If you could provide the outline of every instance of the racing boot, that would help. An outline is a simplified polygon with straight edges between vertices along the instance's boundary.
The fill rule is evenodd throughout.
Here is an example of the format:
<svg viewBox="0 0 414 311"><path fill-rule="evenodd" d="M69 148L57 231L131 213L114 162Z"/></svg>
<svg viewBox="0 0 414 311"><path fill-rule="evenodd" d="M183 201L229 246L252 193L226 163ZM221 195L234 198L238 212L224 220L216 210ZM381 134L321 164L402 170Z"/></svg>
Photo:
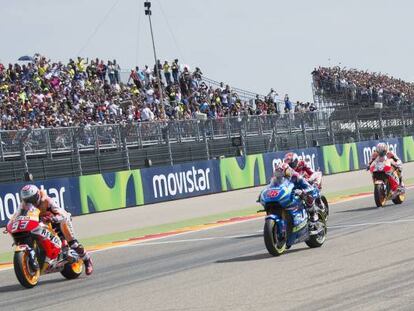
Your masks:
<svg viewBox="0 0 414 311"><path fill-rule="evenodd" d="M318 224L319 224L318 220L319 222L318 214L314 211L309 211L309 230L311 235L316 234L317 234L319 228Z"/></svg>
<svg viewBox="0 0 414 311"><path fill-rule="evenodd" d="M91 275L93 271L93 263L91 258L88 252L86 252L83 246L75 239L70 242L69 241L69 246L74 250L75 250L78 255L80 256L84 263L85 267L85 271L86 275Z"/></svg>
<svg viewBox="0 0 414 311"><path fill-rule="evenodd" d="M43 274L47 273L51 266L50 263L52 260L48 257L46 257L44 263L40 272L42 274Z"/></svg>

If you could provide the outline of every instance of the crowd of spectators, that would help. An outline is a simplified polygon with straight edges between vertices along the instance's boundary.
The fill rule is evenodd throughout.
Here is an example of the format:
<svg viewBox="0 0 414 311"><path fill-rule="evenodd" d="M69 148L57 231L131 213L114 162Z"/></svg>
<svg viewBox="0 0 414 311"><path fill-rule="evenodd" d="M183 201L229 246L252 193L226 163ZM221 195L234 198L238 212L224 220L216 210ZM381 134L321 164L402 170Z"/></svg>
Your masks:
<svg viewBox="0 0 414 311"><path fill-rule="evenodd" d="M390 76L386 74L365 71L354 69L341 68L337 66L335 67L319 67L312 72L313 80L315 88L319 95L323 95L327 99L333 101L343 101L354 104L366 104L370 105L375 103L380 102L387 106L397 106L410 104L414 102L414 83L410 83Z"/></svg>
<svg viewBox="0 0 414 311"><path fill-rule="evenodd" d="M314 106L308 103L291 103L287 95L284 101L285 107L281 109L279 105L284 103L278 99L278 95L272 88L267 96L262 97L258 96L252 100L241 99L239 94L228 85L210 86L203 79L203 74L198 66L191 72L188 66L180 65L178 58L171 62L158 60L154 66L136 67L130 71L128 81L121 81L121 69L116 60L105 61L97 58L89 60L79 57L66 63L56 62L36 53L29 61L4 66L0 62L0 130L11 130L29 128L63 127L102 124L111 124L123 122L143 122L159 120L164 121L171 119L203 119L245 115L258 115L312 110Z"/></svg>

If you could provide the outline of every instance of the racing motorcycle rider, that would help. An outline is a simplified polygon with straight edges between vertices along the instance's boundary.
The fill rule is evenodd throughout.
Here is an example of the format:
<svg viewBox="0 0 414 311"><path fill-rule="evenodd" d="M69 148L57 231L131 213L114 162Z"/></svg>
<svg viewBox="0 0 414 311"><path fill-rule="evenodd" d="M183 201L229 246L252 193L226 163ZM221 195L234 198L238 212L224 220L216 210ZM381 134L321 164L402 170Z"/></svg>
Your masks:
<svg viewBox="0 0 414 311"><path fill-rule="evenodd" d="M402 162L398 156L394 152L390 151L387 144L383 143L378 143L375 150L372 155L367 167L367 170L369 170L372 164L378 157L382 157L386 156L389 159L393 161L392 166L396 168L399 176L399 180L397 180L396 176L390 172L386 172L389 178L391 189L395 193L404 191L404 187L402 173Z"/></svg>
<svg viewBox="0 0 414 311"><path fill-rule="evenodd" d="M322 176L321 172L317 172L313 171L311 167L303 160L299 160L299 158L297 154L293 152L288 152L290 153L285 154L283 161L283 162L287 164L294 170L302 176L311 184L315 186L319 189L321 189L322 183Z"/></svg>
<svg viewBox="0 0 414 311"><path fill-rule="evenodd" d="M315 204L315 200L318 196L318 191L302 176L297 172L290 167L287 163L282 163L276 166L274 172L273 176L271 180L271 185L280 185L284 178L290 180L294 185L294 193L304 199L306 209L310 216L310 230L312 231L317 229L318 215L316 211Z"/></svg>
<svg viewBox="0 0 414 311"><path fill-rule="evenodd" d="M56 226L60 231L69 245L82 259L85 265L85 271L86 275L90 275L93 271L93 264L89 254L74 236L73 226L71 220L71 214L66 211L57 205L55 201L47 195L45 191L39 189L37 186L29 184L23 187L20 192L21 203L18 210L15 215L21 215L22 210L29 209L34 207L40 209L40 217L43 222L51 222L52 226ZM49 239L51 243L56 243L56 238L53 239L53 235L47 234L41 236L43 238ZM46 270L49 266L50 258L46 259L45 264L42 268L42 271ZM41 235L41 230L36 230L35 228L34 234Z"/></svg>

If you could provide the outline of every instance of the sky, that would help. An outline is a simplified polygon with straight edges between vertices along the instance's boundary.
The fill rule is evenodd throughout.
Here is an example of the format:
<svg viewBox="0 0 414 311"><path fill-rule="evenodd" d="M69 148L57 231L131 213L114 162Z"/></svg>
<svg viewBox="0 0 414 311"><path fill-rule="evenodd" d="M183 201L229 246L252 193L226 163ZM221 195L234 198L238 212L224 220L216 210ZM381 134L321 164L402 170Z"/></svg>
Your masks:
<svg viewBox="0 0 414 311"><path fill-rule="evenodd" d="M283 97L287 92L292 100L312 101L311 72L317 66L332 66L337 65L384 73L409 81L414 81L412 58L414 54L414 41L411 36L414 25L414 1L408 0L290 0L254 0L152 0L152 21L158 58L162 61L178 58L181 64L200 67L206 77L227 83L233 86L266 95L272 86ZM123 69L128 70L134 66L154 63L148 18L144 13L144 0L0 0L1 11L0 26L0 63L16 62L18 57L38 52L54 60L66 61L77 56L93 58L116 59Z"/></svg>

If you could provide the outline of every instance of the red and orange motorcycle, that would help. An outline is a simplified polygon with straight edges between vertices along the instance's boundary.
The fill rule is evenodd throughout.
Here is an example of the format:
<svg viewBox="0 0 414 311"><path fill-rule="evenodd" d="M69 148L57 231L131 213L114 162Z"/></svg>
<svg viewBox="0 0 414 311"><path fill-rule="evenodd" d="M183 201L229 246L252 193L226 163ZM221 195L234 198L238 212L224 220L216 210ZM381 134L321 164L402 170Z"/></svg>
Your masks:
<svg viewBox="0 0 414 311"><path fill-rule="evenodd" d="M390 178L389 174L392 174L398 181L400 177L400 173L399 169L395 166L393 160L389 159L385 156L379 157L370 165L369 169L372 175L374 186L374 196L375 202L377 207L383 207L388 200L392 200L393 204L400 204L404 202L405 198L405 191L400 189L397 194L393 194L390 184Z"/></svg>
<svg viewBox="0 0 414 311"><path fill-rule="evenodd" d="M26 210L22 210L11 219L7 225L5 232L11 234L13 238L15 247L13 262L15 274L20 284L24 287L31 288L37 285L40 277L43 274L59 272L67 279L75 279L79 277L83 270L83 262L76 252L68 247L67 241L59 237L58 229L54 230L51 224L41 222L39 216L40 210L34 207ZM33 234L34 230L40 234ZM45 260L48 258L55 258L51 260Z"/></svg>

